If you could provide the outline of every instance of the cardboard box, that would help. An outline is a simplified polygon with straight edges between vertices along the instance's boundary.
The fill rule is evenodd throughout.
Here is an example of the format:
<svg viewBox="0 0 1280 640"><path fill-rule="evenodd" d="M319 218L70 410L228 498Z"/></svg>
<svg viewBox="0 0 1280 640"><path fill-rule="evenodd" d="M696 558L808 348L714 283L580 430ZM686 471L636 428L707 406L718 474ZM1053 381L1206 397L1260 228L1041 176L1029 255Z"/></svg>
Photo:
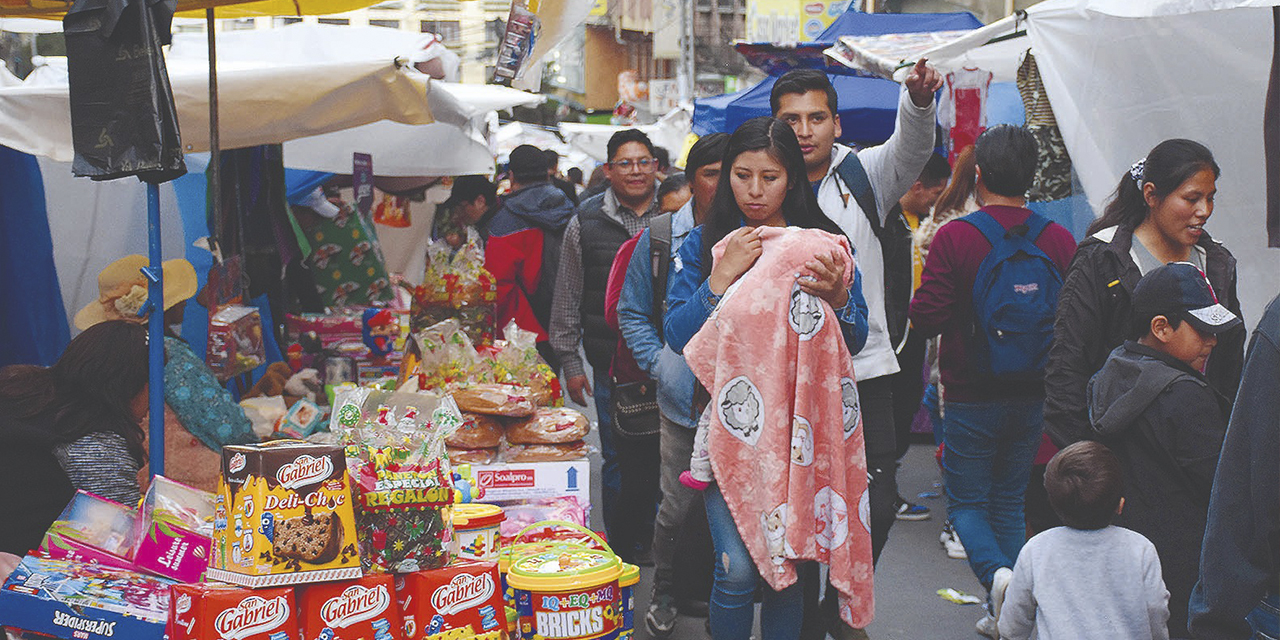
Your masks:
<svg viewBox="0 0 1280 640"><path fill-rule="evenodd" d="M507 622L496 563L461 561L447 567L396 576L396 594L404 621L405 640L501 640L507 636Z"/></svg>
<svg viewBox="0 0 1280 640"><path fill-rule="evenodd" d="M216 498L211 560L207 576L212 579L255 588L262 587L357 578L361 575L350 480L342 447L335 445L316 445L294 441L279 441L255 445L231 445L223 448L221 477Z"/></svg>
<svg viewBox="0 0 1280 640"><path fill-rule="evenodd" d="M206 357L206 362L219 380L224 380L259 367L265 360L265 355L260 314L256 308L239 305L230 305L217 311L210 319Z"/></svg>
<svg viewBox="0 0 1280 640"><path fill-rule="evenodd" d="M582 460L517 464L513 463L501 463L486 465L472 465L472 476L484 491L484 501L489 502L560 497L573 497L585 508L590 505L590 461Z"/></svg>
<svg viewBox="0 0 1280 640"><path fill-rule="evenodd" d="M208 567L214 509L214 495L159 476L154 476L141 506L136 523L133 555L134 563L139 569L187 583L199 582Z"/></svg>
<svg viewBox="0 0 1280 640"><path fill-rule="evenodd" d="M129 507L85 491L77 491L59 517L50 527L49 533L72 539L108 555L127 560L130 558L134 540L136 511Z"/></svg>
<svg viewBox="0 0 1280 640"><path fill-rule="evenodd" d="M404 631L399 606L395 599L395 580L390 574L376 574L354 580L310 585L299 589L298 594L303 640L404 640Z"/></svg>
<svg viewBox="0 0 1280 640"><path fill-rule="evenodd" d="M63 638L82 640L160 640L164 637L169 605L169 591L172 581L126 570L28 556L22 560L0 590L0 625Z"/></svg>
<svg viewBox="0 0 1280 640"><path fill-rule="evenodd" d="M109 567L133 571L138 570L133 562L102 551L71 536L53 531L48 531L42 541L37 553L42 558Z"/></svg>
<svg viewBox="0 0 1280 640"><path fill-rule="evenodd" d="M293 590L287 587L252 590L225 585L203 584L173 585L171 595L172 607L168 617L168 640L299 640L298 619Z"/></svg>

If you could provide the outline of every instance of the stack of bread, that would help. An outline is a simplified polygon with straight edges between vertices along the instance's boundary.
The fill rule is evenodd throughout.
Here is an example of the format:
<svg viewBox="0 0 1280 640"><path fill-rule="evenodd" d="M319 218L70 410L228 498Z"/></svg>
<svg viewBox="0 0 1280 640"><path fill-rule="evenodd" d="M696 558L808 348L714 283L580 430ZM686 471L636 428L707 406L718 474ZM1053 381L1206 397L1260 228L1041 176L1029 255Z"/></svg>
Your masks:
<svg viewBox="0 0 1280 640"><path fill-rule="evenodd" d="M530 389L522 386L498 384L478 384L453 392L453 398L463 413L464 423L447 441L449 457L453 463L488 464L500 460L516 463L543 462L585 458L588 450L583 440L591 427L585 415L570 408L537 407Z"/></svg>

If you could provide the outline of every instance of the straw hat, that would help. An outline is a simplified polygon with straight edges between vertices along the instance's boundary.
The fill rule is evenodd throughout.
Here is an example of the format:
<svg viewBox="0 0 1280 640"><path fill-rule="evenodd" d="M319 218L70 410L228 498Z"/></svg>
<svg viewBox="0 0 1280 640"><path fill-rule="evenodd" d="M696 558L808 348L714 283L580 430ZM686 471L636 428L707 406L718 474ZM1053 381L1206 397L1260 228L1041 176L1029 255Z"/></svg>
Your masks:
<svg viewBox="0 0 1280 640"><path fill-rule="evenodd" d="M83 330L101 322L120 319L138 322L142 320L136 314L147 301L147 282L140 270L148 264L148 258L135 254L115 260L98 274L99 297L79 311L74 318L74 323L78 329ZM194 296L197 291L197 277L194 267L186 259L174 259L163 262L162 266L164 294L163 305L165 310Z"/></svg>

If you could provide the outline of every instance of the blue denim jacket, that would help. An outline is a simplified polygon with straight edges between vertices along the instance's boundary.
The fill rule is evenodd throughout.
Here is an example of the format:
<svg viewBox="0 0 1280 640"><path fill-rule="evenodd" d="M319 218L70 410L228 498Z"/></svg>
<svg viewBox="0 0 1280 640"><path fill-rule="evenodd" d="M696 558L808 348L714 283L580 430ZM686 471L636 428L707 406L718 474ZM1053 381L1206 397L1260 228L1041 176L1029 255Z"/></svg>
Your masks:
<svg viewBox="0 0 1280 640"><path fill-rule="evenodd" d="M693 398L697 385L697 380L681 356L664 345L657 329L660 311L653 309L653 278L649 263L650 237L648 229L641 234L628 267L617 311L620 330L635 360L658 384L657 397L661 413L673 422L689 428L695 428L698 416L694 414ZM694 226L691 205L687 205L674 214L672 222L672 252L673 262L668 278L668 292L675 275L674 257Z"/></svg>
<svg viewBox="0 0 1280 640"><path fill-rule="evenodd" d="M710 290L707 278L702 276L702 238L703 226L698 226L689 235L673 261L667 297L668 308L664 321L664 331L669 349L679 353L712 313L721 298ZM851 354L857 354L865 344L868 334L868 308L862 293L861 272L855 268L854 279L849 291L849 303L836 311L846 343Z"/></svg>

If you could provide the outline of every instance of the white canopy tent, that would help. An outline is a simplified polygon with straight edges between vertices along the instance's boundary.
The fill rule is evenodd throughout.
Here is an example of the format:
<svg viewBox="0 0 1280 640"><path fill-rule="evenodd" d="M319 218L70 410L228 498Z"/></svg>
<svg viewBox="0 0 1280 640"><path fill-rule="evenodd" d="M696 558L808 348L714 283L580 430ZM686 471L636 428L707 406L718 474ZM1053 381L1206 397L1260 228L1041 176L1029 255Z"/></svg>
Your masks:
<svg viewBox="0 0 1280 640"><path fill-rule="evenodd" d="M1010 80L1027 49L1033 51L1076 172L1095 211L1100 212L1126 170L1161 140L1187 137L1208 145L1222 169L1214 214L1207 229L1239 259L1239 290L1247 323L1251 326L1280 287L1280 250L1268 249L1264 209L1267 201L1263 132L1265 98L1273 61L1273 8L1280 0L1045 0L1017 16L1012 16L921 55L943 70L972 65L992 71L998 80ZM1025 30L1027 36L988 41Z"/></svg>

